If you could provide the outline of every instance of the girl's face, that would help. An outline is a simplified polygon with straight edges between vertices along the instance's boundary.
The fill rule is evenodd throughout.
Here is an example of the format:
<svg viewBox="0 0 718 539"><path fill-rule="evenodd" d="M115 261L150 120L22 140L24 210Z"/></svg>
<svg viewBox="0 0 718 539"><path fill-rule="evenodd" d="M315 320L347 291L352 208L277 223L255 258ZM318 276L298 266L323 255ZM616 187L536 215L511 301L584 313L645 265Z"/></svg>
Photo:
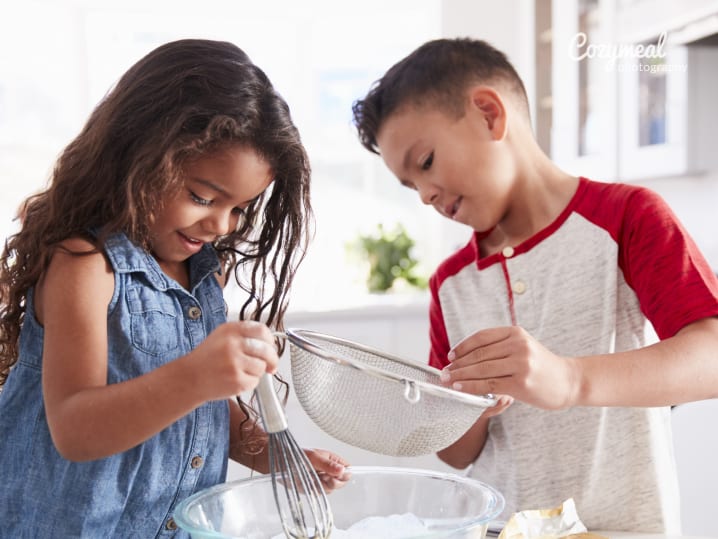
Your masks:
<svg viewBox="0 0 718 539"><path fill-rule="evenodd" d="M151 245L153 254L162 268L171 275L191 256L201 250L203 244L213 242L219 237L228 234L236 229L244 209L268 187L272 180L272 171L268 163L251 148L246 146L235 146L194 160L186 164L184 185L173 199L167 203L151 227Z"/></svg>
<svg viewBox="0 0 718 539"><path fill-rule="evenodd" d="M470 226L477 231L489 230L501 220L508 204L514 173L512 163L503 143L505 120L504 107L493 92L479 90L461 118L456 119L436 109L407 106L390 115L381 126L377 139L380 154L388 167L402 184L417 191L423 203L431 206L443 216Z"/></svg>

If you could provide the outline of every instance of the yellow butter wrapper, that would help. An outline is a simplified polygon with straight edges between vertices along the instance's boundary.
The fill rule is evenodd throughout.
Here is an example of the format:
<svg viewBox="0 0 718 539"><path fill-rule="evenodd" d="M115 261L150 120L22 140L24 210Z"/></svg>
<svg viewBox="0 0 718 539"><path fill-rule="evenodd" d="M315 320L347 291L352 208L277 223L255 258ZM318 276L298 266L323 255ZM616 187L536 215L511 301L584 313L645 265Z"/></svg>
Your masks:
<svg viewBox="0 0 718 539"><path fill-rule="evenodd" d="M529 510L516 513L511 517L500 534L498 539L553 539L560 538L583 539L609 539L599 535L589 533L578 517L574 500L570 498L559 507L548 509Z"/></svg>

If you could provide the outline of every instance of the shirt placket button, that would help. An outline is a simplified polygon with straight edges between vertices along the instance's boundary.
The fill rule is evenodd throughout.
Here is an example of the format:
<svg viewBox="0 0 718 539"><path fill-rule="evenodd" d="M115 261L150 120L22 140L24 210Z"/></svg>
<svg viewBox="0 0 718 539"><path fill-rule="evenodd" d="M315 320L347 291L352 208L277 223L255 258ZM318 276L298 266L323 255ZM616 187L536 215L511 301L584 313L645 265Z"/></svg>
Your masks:
<svg viewBox="0 0 718 539"><path fill-rule="evenodd" d="M526 291L527 287L526 283L524 281L518 280L516 281L515 281L512 287L515 294L522 294Z"/></svg>
<svg viewBox="0 0 718 539"><path fill-rule="evenodd" d="M195 320L197 320L201 315L201 310L198 306L193 306L188 309L187 313L190 319Z"/></svg>

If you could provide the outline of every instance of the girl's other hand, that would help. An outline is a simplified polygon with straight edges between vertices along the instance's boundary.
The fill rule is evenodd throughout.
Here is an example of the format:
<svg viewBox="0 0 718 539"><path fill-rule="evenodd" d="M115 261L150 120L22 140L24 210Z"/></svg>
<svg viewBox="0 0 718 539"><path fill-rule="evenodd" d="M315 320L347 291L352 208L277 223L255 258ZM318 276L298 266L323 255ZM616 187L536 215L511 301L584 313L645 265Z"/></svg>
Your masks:
<svg viewBox="0 0 718 539"><path fill-rule="evenodd" d="M305 452L310 462L316 471L319 478L322 482L324 488L327 493L337 488L341 487L351 478L351 474L345 469L350 464L341 457L329 451L321 449L306 449Z"/></svg>
<svg viewBox="0 0 718 539"><path fill-rule="evenodd" d="M264 324L252 321L241 321L239 322L228 322L218 327L193 351L188 356L197 367L197 382L204 387L207 396L205 400L216 400L233 397L245 391L253 390L264 373L275 374L278 362L278 357L274 337L270 329Z"/></svg>

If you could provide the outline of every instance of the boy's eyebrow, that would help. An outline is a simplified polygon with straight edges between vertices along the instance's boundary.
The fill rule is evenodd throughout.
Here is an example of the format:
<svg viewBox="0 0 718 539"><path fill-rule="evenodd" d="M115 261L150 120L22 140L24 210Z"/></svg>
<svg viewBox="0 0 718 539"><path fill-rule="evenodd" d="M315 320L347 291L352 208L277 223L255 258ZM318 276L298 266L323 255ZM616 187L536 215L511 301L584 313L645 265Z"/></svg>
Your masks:
<svg viewBox="0 0 718 539"><path fill-rule="evenodd" d="M410 165L411 155L415 147L418 143L419 142L416 142L408 149L404 156L403 164L402 165L404 170L408 170Z"/></svg>

